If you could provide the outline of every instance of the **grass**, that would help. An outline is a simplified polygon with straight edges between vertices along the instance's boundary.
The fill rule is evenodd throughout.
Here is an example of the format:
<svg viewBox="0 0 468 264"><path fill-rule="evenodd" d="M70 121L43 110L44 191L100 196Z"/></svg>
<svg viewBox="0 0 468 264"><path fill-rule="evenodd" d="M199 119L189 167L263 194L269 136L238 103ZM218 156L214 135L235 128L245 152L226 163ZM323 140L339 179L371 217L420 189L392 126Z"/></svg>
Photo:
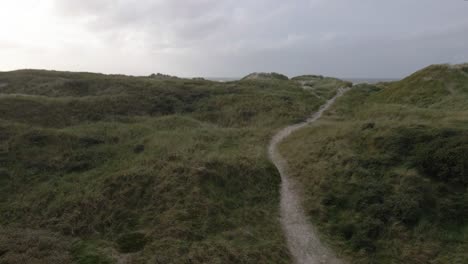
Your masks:
<svg viewBox="0 0 468 264"><path fill-rule="evenodd" d="M243 80L279 80L286 81L290 79L286 76L285 75L273 72L271 73L253 73L248 75L243 78Z"/></svg>
<svg viewBox="0 0 468 264"><path fill-rule="evenodd" d="M4 264L17 263L33 263L37 264L60 263L72 263L73 259L71 252L72 244L71 240L58 234L53 233L51 232L25 229L3 228L0 228L0 263Z"/></svg>
<svg viewBox="0 0 468 264"><path fill-rule="evenodd" d="M72 261L78 264L110 264L114 262L112 258L106 255L106 253L99 250L102 246L99 242L93 241L88 241L84 242L82 241L78 241L73 244L71 249L71 253L73 257Z"/></svg>
<svg viewBox="0 0 468 264"><path fill-rule="evenodd" d="M334 107L317 123L294 134L281 145L281 151L289 162L292 175L304 188L304 207L314 223L318 226L323 236L341 255L352 263L466 263L468 240L468 190L466 158L468 154L468 133L466 103L468 96L468 76L463 72L467 68L444 65L435 65L422 70L399 82L371 85L359 85L337 101Z"/></svg>
<svg viewBox="0 0 468 264"><path fill-rule="evenodd" d="M289 263L290 259L278 219L280 176L266 156L266 147L272 134L281 127L304 119L327 99L303 89L296 81L280 80L248 80L226 83L172 78L115 76L96 74L26 70L0 74L0 163L0 225L7 241L0 244L0 263L51 263L55 261L53 253L36 258L37 253L20 251L17 240L33 248L36 242L22 237L32 230L38 240L47 239L51 252L60 251L61 263L113 263L130 253L133 263ZM332 86L325 82L331 96L343 83L335 82ZM21 258L10 257L16 252L22 252Z"/></svg>

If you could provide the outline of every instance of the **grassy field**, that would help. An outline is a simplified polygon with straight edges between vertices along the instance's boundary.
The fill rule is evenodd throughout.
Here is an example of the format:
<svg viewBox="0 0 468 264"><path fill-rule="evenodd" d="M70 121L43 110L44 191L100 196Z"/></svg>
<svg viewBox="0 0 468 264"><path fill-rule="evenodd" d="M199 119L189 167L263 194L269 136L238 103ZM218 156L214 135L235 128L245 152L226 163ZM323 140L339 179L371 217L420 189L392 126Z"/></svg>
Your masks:
<svg viewBox="0 0 468 264"><path fill-rule="evenodd" d="M247 80L225 83L184 79L161 75L146 77L26 70L0 73L0 264L33 263L114 263L125 260L131 263L289 263L290 259L278 220L279 187L280 179L277 170L267 160L266 147L272 134L281 127L304 119L340 87L347 84L326 78L315 88L324 90L320 97L313 91L303 89L297 81L278 79Z"/></svg>
<svg viewBox="0 0 468 264"><path fill-rule="evenodd" d="M468 73L468 65L433 65L397 82L356 86L348 93L337 101L334 107L317 123L294 134L281 145L281 152L289 162L292 176L303 186L304 207L311 219L319 228L323 236L341 255L352 263L459 263L468 263Z"/></svg>

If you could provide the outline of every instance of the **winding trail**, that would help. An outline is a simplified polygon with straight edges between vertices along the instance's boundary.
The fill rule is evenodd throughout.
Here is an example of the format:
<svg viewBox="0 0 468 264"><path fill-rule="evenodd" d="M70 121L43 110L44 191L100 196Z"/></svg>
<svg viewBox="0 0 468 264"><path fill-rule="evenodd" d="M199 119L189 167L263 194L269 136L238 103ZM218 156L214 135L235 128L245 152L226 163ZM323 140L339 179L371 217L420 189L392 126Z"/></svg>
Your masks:
<svg viewBox="0 0 468 264"><path fill-rule="evenodd" d="M302 208L300 199L298 193L298 187L292 179L287 175L288 169L287 162L280 154L278 150L278 145L293 132L298 130L319 119L325 111L331 107L337 98L350 89L339 89L337 95L325 103L320 109L304 122L286 127L277 133L272 139L268 148L269 158L275 165L279 171L282 178L280 210L282 227L286 237L289 250L296 264L343 264L344 262L338 259L331 250L320 241L317 231L307 218Z"/></svg>

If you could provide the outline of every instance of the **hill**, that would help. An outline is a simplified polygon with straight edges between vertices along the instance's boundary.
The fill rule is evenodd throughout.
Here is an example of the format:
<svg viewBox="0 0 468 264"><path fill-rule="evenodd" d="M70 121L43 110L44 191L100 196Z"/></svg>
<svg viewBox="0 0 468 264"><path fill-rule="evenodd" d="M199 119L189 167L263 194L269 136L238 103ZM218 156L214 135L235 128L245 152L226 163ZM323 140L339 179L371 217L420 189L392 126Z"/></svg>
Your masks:
<svg viewBox="0 0 468 264"><path fill-rule="evenodd" d="M278 220L279 175L266 156L266 146L272 134L281 127L304 119L327 99L319 98L296 82L284 80L247 80L225 83L153 76L143 77L29 70L0 73L0 255L0 263L114 263L126 261L132 263L289 263L290 259ZM342 84L329 88L332 95Z"/></svg>
<svg viewBox="0 0 468 264"><path fill-rule="evenodd" d="M274 73L252 73L242 78L242 80L279 80L286 81L290 79L286 76L282 74L276 73L272 72Z"/></svg>
<svg viewBox="0 0 468 264"><path fill-rule="evenodd" d="M354 263L466 263L468 242L468 183L467 179L468 135L467 109L468 81L466 65L433 65L397 82L355 86L351 91L341 98L322 120L315 125L295 133L282 144L281 151L289 162L292 176L303 186L304 199L303 204L312 220L319 228L325 239L334 244L335 250Z"/></svg>
<svg viewBox="0 0 468 264"><path fill-rule="evenodd" d="M462 108L466 108L466 102L468 91L468 65L464 64L460 65L433 65L415 73L408 77L400 81L389 84L387 88L376 97L382 102L389 103L409 104L421 107L430 108L438 108L443 109L449 107ZM455 99L460 97L460 101Z"/></svg>

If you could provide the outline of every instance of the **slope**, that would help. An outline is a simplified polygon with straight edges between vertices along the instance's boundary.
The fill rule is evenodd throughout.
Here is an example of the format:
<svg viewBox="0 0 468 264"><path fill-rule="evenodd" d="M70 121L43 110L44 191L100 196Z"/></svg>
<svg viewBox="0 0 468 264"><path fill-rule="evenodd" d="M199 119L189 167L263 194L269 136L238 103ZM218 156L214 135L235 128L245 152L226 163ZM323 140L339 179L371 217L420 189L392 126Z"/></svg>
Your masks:
<svg viewBox="0 0 468 264"><path fill-rule="evenodd" d="M466 176L468 149L468 124L466 107L468 78L466 74L466 65L434 65L398 82L356 86L348 93L337 101L334 107L315 125L295 133L280 146L281 152L290 165L291 175L304 190L304 205L308 214L319 228L325 240L332 242L336 251L348 257L352 263L466 263L468 240L468 182Z"/></svg>
<svg viewBox="0 0 468 264"><path fill-rule="evenodd" d="M275 130L288 124L302 120L324 101L304 90L297 83L284 80L245 81L225 83L173 78L114 76L95 74L27 70L0 74L0 171L0 263L50 263L59 259L61 263L113 263L125 261L131 263L288 263L290 258L278 220L279 189L280 177L273 165L268 161L265 149L271 136Z"/></svg>

